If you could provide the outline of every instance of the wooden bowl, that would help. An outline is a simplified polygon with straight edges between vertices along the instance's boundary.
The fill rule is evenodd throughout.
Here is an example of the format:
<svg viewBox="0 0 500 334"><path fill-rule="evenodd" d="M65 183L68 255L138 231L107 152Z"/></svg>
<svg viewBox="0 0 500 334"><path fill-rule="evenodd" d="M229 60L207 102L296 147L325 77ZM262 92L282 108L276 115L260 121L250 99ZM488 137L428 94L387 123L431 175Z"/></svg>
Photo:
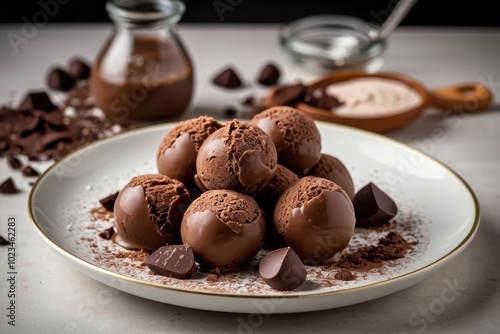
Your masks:
<svg viewBox="0 0 500 334"><path fill-rule="evenodd" d="M331 84L337 83L357 78L366 77L382 78L395 80L401 82L420 95L421 99L421 103L417 106L391 115L367 117L363 116L352 117L340 116L329 110L317 107L301 102L296 103L294 106L313 119L341 124L379 133L387 132L404 126L416 119L431 104L444 110L459 111L476 111L488 108L492 101L492 95L490 90L483 85L471 83L444 87L429 92L421 82L404 75L393 73L376 73L370 74L362 72L348 71L339 71L330 74L307 86L313 89L318 88L325 88ZM264 100L265 107L272 107L271 103L274 90L272 90Z"/></svg>

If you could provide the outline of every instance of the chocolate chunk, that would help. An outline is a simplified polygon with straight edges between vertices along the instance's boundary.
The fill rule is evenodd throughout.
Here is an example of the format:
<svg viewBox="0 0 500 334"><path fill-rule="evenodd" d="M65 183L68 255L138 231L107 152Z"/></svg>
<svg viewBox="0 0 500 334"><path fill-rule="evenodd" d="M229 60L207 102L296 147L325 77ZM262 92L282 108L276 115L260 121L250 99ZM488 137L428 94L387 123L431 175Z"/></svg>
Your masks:
<svg viewBox="0 0 500 334"><path fill-rule="evenodd" d="M90 67L84 60L80 59L74 59L70 61L69 66L69 72L73 77L85 80L86 79L90 76L90 71L91 71Z"/></svg>
<svg viewBox="0 0 500 334"><path fill-rule="evenodd" d="M343 268L341 268L334 276L335 279L340 280L346 281L350 281L355 279L355 275L348 270Z"/></svg>
<svg viewBox="0 0 500 334"><path fill-rule="evenodd" d="M254 96L251 95L249 96L242 101L241 104L245 106L249 106L249 107L254 105L255 101L255 100Z"/></svg>
<svg viewBox="0 0 500 334"><path fill-rule="evenodd" d="M298 256L290 247L286 247L269 252L262 260L259 266L259 271L261 276L268 285L277 290L291 290L297 288L306 280L307 272L304 265Z"/></svg>
<svg viewBox="0 0 500 334"><path fill-rule="evenodd" d="M271 99L271 102L273 106L285 105L292 106L303 98L306 88L303 84L299 83L300 84L289 85L285 85L277 87Z"/></svg>
<svg viewBox="0 0 500 334"><path fill-rule="evenodd" d="M215 84L224 88L231 89L238 88L242 86L242 83L239 77L234 70L230 67L228 67L217 75L212 81Z"/></svg>
<svg viewBox="0 0 500 334"><path fill-rule="evenodd" d="M230 107L229 107L224 110L224 115L228 117L232 117L232 116L236 115L236 110L234 108Z"/></svg>
<svg viewBox="0 0 500 334"><path fill-rule="evenodd" d="M10 245L10 242L3 237L4 236L0 236L0 246L3 246Z"/></svg>
<svg viewBox="0 0 500 334"><path fill-rule="evenodd" d="M0 193L7 194L13 194L19 192L19 191L11 177L8 178L0 184Z"/></svg>
<svg viewBox="0 0 500 334"><path fill-rule="evenodd" d="M108 240L110 240L113 235L115 232L113 227L110 227L100 232L99 235L102 238Z"/></svg>
<svg viewBox="0 0 500 334"><path fill-rule="evenodd" d="M332 110L338 107L344 103L339 101L335 96L329 95L324 88L313 89L307 89L304 98L304 102L310 105L323 109Z"/></svg>
<svg viewBox="0 0 500 334"><path fill-rule="evenodd" d="M353 204L356 216L356 225L364 227L376 226L380 226L386 223L396 215L398 211L397 207L394 201L374 184L370 183L357 192L353 199Z"/></svg>
<svg viewBox="0 0 500 334"><path fill-rule="evenodd" d="M7 160L12 169L20 169L22 167L22 163L21 162L17 157L9 155L7 158Z"/></svg>
<svg viewBox="0 0 500 334"><path fill-rule="evenodd" d="M262 70L258 78L258 83L259 83L266 86L270 86L275 85L278 81L280 76L280 72L278 68L273 64L269 62Z"/></svg>
<svg viewBox="0 0 500 334"><path fill-rule="evenodd" d="M67 91L74 87L75 81L76 81L74 77L69 74L65 71L59 68L55 68L50 71L47 79L47 83L49 87L55 90L62 91Z"/></svg>
<svg viewBox="0 0 500 334"><path fill-rule="evenodd" d="M40 174L39 172L32 167L28 165L22 169L22 173L26 176L31 177L39 176Z"/></svg>
<svg viewBox="0 0 500 334"><path fill-rule="evenodd" d="M99 200L100 204L108 211L113 212L115 202L119 192L114 192L116 193L111 194L108 196Z"/></svg>
<svg viewBox="0 0 500 334"><path fill-rule="evenodd" d="M57 108L52 102L48 96L45 92L32 92L27 94L23 101L18 108L18 110L34 110L51 111L57 109Z"/></svg>
<svg viewBox="0 0 500 334"><path fill-rule="evenodd" d="M168 246L163 246L149 256L146 261L147 267L156 274L170 277L181 278L189 278L197 269L197 265L194 259L194 255L190 246L188 245L170 245Z"/></svg>

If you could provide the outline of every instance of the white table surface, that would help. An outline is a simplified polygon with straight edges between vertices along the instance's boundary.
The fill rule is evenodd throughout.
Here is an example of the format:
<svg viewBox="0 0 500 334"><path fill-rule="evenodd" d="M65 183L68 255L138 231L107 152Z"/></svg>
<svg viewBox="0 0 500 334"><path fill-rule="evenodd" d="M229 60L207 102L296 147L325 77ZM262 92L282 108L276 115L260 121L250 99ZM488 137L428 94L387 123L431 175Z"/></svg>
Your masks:
<svg viewBox="0 0 500 334"><path fill-rule="evenodd" d="M82 274L53 252L40 238L29 221L27 211L28 184L26 179L8 168L4 159L0 159L0 180L12 176L23 191L15 196L0 195L0 235L7 236L7 216L17 215L17 316L15 329L7 325L7 287L6 248L0 248L0 306L0 333L41 333L201 333L208 332L247 333L270 332L295 333L359 332L366 333L497 333L500 329L500 152L500 107L497 100L500 95L500 29L400 28L391 37L382 70L404 73L421 81L430 88L453 83L471 81L485 82L496 94L496 104L491 111L445 119L442 114L430 110L408 127L392 132L388 136L421 149L450 166L465 178L475 191L480 201L482 218L478 233L468 248L448 266L419 284L384 298L344 308L310 313L266 316L258 326L250 328L241 325L248 316L195 310L172 306L139 298L108 287ZM185 117L206 113L220 118L225 107L256 91L253 87L234 93L222 92L209 85L209 80L214 73L228 63L233 63L248 82L254 81L258 69L269 59L282 64L286 82L307 76L290 66L278 48L276 26L192 25L180 27L180 31L195 62L197 85L193 108ZM28 89L44 89L47 66L54 64L65 64L71 56L78 55L93 59L110 30L110 25L49 25L40 29L15 55L7 37L8 32L20 33L21 25L0 25L0 101L19 100ZM448 282L457 279L461 290L454 301L438 312L424 315L436 302ZM439 140L432 134L445 133Z"/></svg>

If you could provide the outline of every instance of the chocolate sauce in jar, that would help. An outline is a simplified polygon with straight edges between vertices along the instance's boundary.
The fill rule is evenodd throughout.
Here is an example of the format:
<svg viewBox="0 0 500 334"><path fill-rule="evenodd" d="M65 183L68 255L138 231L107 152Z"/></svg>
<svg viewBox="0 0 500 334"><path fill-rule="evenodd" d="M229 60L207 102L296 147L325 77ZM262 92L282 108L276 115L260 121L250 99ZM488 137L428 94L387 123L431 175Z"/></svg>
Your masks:
<svg viewBox="0 0 500 334"><path fill-rule="evenodd" d="M177 34L175 24L180 18L184 10L182 2L177 1L157 0L149 1L147 6L136 0L123 1L115 0L107 3L107 10L116 25L115 31L98 56L91 74L91 91L97 106L103 110L107 117L118 123L145 122L157 122L173 119L182 114L187 108L191 99L194 84L192 63Z"/></svg>

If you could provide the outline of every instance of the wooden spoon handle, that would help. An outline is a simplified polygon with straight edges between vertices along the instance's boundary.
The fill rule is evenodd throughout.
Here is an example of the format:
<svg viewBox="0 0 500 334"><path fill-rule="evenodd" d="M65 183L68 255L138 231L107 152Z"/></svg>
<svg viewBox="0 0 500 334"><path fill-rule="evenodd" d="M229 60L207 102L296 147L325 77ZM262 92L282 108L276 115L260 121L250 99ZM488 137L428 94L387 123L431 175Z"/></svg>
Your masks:
<svg viewBox="0 0 500 334"><path fill-rule="evenodd" d="M491 104L493 100L493 94L486 86L476 83L467 83L465 84L460 84L442 87L428 92L431 104L441 109L445 110L461 112L473 112L487 109Z"/></svg>

